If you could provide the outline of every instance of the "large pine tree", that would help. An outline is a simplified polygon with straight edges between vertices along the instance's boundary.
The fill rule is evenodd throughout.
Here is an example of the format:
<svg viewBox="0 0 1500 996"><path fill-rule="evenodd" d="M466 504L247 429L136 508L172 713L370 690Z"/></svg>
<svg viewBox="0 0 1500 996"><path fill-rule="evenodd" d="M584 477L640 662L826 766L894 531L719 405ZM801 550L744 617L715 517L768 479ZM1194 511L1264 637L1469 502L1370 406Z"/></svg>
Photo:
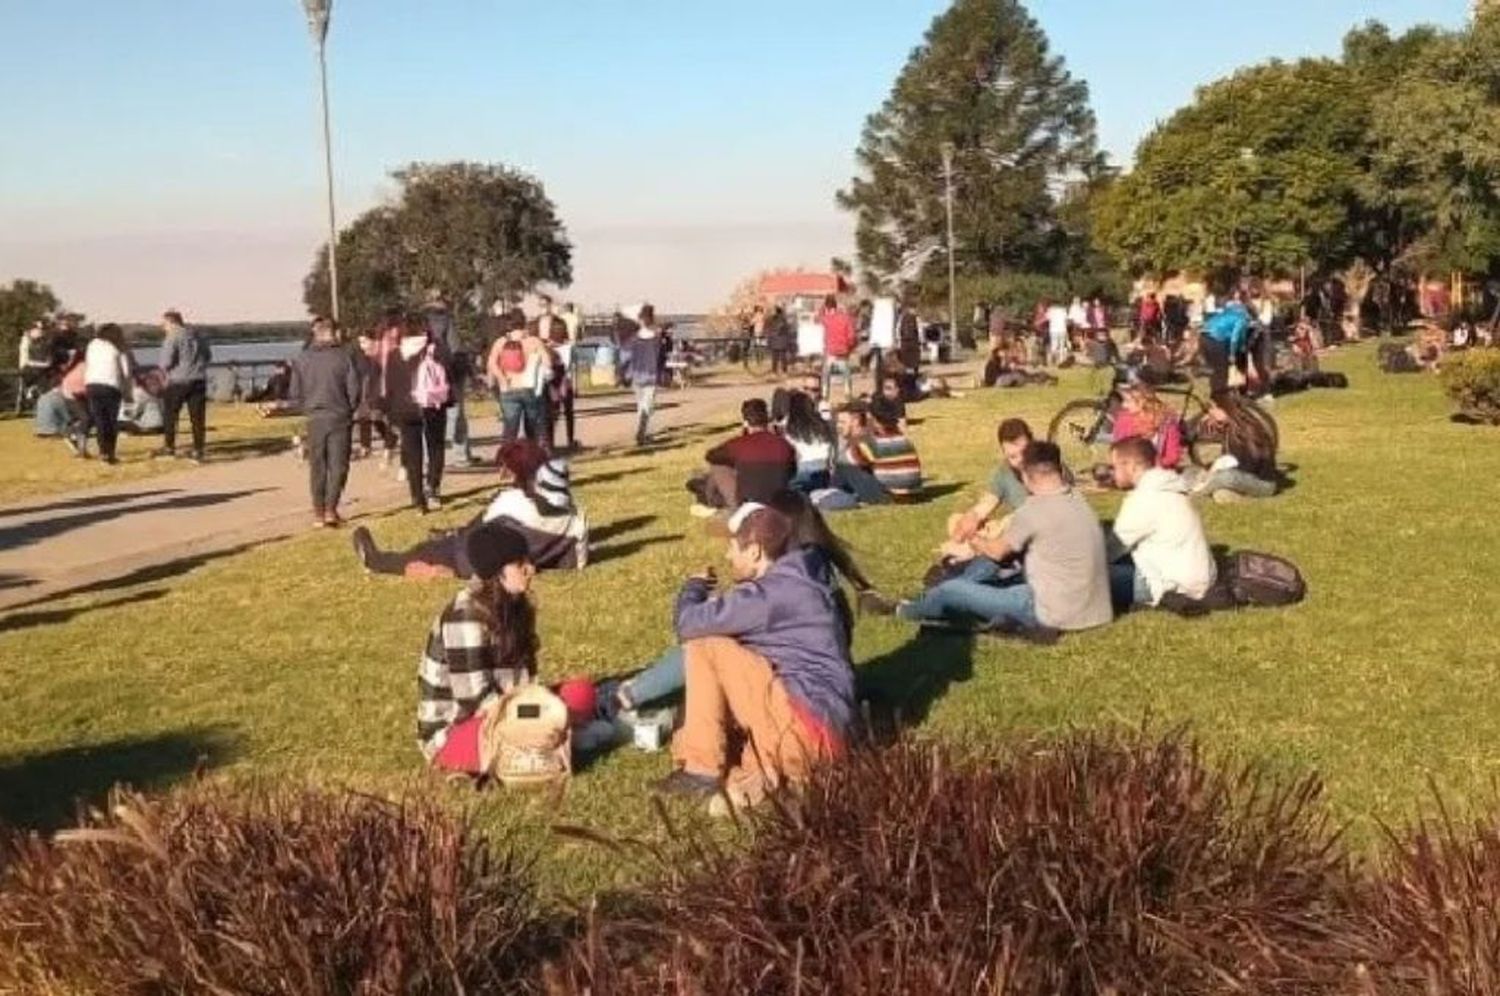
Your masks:
<svg viewBox="0 0 1500 996"><path fill-rule="evenodd" d="M1064 263L1066 234L1057 223L1057 203L1068 182L1098 168L1094 123L1086 84L1070 76L1061 58L1050 54L1045 35L1018 0L957 0L934 20L921 45L913 51L883 106L868 118L857 154L860 172L838 196L841 207L857 213L857 251L863 268L883 283L904 271L907 277L944 268L942 257L930 251L944 243L945 224L942 146L954 145L956 247L961 272L990 273L1009 268L1052 272ZM926 266L916 265L928 250Z"/></svg>

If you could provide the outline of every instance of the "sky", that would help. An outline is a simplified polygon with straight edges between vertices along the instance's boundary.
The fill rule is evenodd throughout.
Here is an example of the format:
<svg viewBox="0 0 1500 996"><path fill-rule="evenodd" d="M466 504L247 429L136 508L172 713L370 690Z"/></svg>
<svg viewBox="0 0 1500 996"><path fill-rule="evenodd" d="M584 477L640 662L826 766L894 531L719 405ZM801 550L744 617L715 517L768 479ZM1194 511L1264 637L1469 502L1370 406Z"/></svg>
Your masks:
<svg viewBox="0 0 1500 996"><path fill-rule="evenodd" d="M390 170L412 161L480 160L506 163L538 175L556 204L574 247L574 283L563 296L591 308L649 299L667 313L708 309L751 272L779 266L825 267L831 255L852 256L853 220L833 203L852 173L859 132L945 0L335 0L328 48L338 212L344 223L391 194ZM67 304L98 319L149 320L172 306L201 321L273 320L301 316L301 281L326 230L314 53L296 0L0 0L0 36L12 40L0 65L0 283L24 276L50 283ZM1457 28L1467 16L1468 0L1218 0L1208 5L1152 0L1033 0L1028 6L1074 74L1089 82L1102 148L1127 165L1140 137L1190 99L1197 86L1266 57L1335 54L1347 29L1372 17L1400 29L1422 21Z"/></svg>

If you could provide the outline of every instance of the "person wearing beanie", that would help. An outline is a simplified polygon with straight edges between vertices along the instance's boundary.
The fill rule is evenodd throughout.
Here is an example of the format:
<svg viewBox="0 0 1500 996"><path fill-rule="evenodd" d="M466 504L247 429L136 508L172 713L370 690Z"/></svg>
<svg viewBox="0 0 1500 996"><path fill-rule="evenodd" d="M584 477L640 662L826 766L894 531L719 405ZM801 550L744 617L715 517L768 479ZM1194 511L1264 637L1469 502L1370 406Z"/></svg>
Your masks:
<svg viewBox="0 0 1500 996"><path fill-rule="evenodd" d="M747 502L730 517L728 554L734 585L719 595L712 567L689 577L678 597L674 620L684 656L686 687L684 723L672 741L677 770L657 784L659 792L715 797L710 811L755 804L779 783L804 779L812 765L841 753L853 719L853 672L844 631L834 597L812 550L792 546L793 526L787 516L768 506ZM730 738L731 729L743 731L748 736Z"/></svg>
<svg viewBox="0 0 1500 996"><path fill-rule="evenodd" d="M526 540L529 561L539 570L582 569L589 563L589 526L587 518L577 507L570 490L568 464L560 458L548 458L537 443L523 439L501 445L497 462L511 481L495 495L484 512L462 528L437 535L404 551L382 551L364 526L355 530L352 537L355 553L369 572L422 579L474 576L463 545L469 532L484 522L499 522L512 528Z"/></svg>
<svg viewBox="0 0 1500 996"><path fill-rule="evenodd" d="M518 532L500 523L486 523L468 532L464 542L465 558L472 567L473 579L439 614L429 631L419 665L418 743L426 760L438 769L475 775L483 774L480 756L482 710L493 700L520 685L529 684L536 674L539 645L534 608L527 596L535 570L527 557L526 541Z"/></svg>

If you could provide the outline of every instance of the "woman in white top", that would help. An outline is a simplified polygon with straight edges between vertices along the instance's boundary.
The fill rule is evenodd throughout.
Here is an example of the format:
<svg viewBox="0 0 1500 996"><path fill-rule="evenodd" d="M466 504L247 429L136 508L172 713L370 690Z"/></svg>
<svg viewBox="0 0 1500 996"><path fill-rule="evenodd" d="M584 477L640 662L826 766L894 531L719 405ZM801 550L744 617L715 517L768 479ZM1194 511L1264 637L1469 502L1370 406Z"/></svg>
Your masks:
<svg viewBox="0 0 1500 996"><path fill-rule="evenodd" d="M788 397L788 411L783 435L797 454L797 472L791 483L792 488L807 493L830 486L830 474L834 453L834 436L827 423L819 412L818 404L808 393L794 392Z"/></svg>
<svg viewBox="0 0 1500 996"><path fill-rule="evenodd" d="M130 390L135 366L133 357L125 342L119 325L109 323L101 327L87 345L84 358L84 373L86 400L92 423L97 435L101 458L108 464L117 464L116 452L119 414L123 399Z"/></svg>

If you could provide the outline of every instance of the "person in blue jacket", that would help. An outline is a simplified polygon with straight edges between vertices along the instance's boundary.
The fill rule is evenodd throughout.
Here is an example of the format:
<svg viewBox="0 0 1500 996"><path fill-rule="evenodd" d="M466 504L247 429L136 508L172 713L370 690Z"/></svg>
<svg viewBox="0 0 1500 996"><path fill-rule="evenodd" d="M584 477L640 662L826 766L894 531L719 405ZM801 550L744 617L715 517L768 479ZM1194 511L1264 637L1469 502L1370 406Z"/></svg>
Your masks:
<svg viewBox="0 0 1500 996"><path fill-rule="evenodd" d="M1230 364L1237 365L1251 382L1260 380L1260 373L1250 361L1248 347L1253 318L1244 302L1242 292L1236 292L1231 301L1220 310L1205 318L1200 338L1199 352L1210 371L1210 395L1222 394L1229 386L1228 373Z"/></svg>
<svg viewBox="0 0 1500 996"><path fill-rule="evenodd" d="M847 640L833 592L824 580L817 551L791 548L792 521L773 508L747 502L731 517L728 556L735 584L721 594L715 593L716 577L711 567L687 579L677 599L674 624L684 652L686 684L684 723L672 741L677 770L657 785L662 792L717 797L716 804L753 805L780 782L802 780L814 764L843 753L854 713L853 675ZM730 746L733 729L745 733Z"/></svg>

